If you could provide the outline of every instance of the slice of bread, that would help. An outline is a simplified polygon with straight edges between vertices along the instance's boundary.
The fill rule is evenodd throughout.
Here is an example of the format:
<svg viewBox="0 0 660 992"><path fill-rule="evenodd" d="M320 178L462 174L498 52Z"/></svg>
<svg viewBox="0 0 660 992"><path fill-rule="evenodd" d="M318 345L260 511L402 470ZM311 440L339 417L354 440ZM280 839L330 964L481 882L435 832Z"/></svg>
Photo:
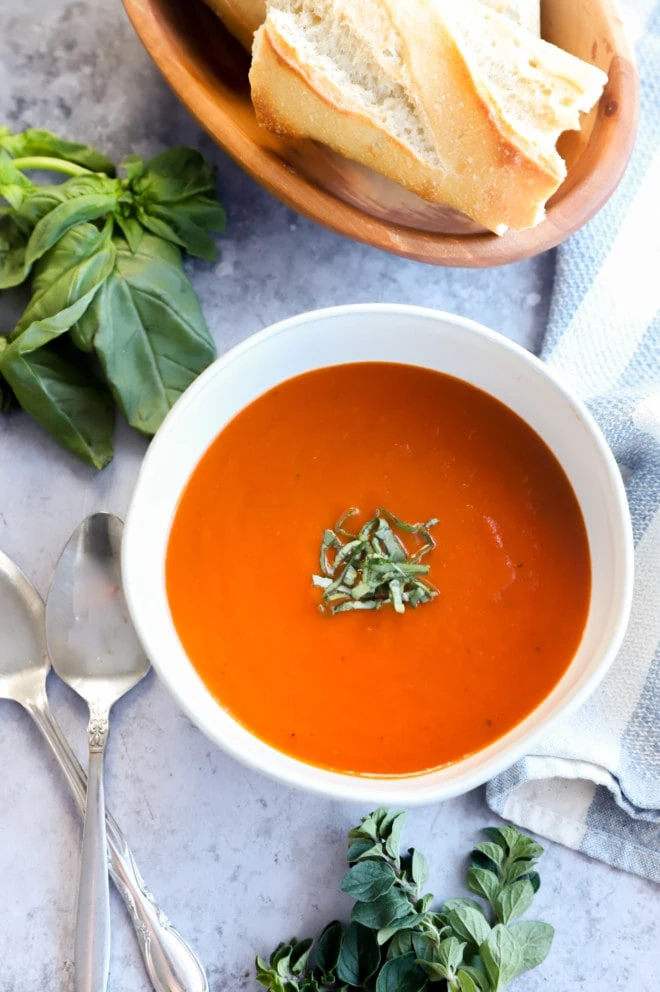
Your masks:
<svg viewBox="0 0 660 992"><path fill-rule="evenodd" d="M504 15L488 10L476 0L373 0L271 0L266 21L255 37L250 77L256 117L263 126L289 137L314 139L396 181L421 197L454 207L496 233L533 226L543 219L545 203L565 177L565 164L554 148L560 132L579 125L579 111L588 110L599 97L606 78L602 72L533 36Z"/></svg>
<svg viewBox="0 0 660 992"><path fill-rule="evenodd" d="M541 35L541 19L540 0L481 0L485 4L508 17L537 36Z"/></svg>
<svg viewBox="0 0 660 992"><path fill-rule="evenodd" d="M231 33L235 35L247 49L251 51L254 34L265 20L267 11L267 0L205 0L208 4L224 22ZM534 33L540 36L540 0L482 0L482 1Z"/></svg>

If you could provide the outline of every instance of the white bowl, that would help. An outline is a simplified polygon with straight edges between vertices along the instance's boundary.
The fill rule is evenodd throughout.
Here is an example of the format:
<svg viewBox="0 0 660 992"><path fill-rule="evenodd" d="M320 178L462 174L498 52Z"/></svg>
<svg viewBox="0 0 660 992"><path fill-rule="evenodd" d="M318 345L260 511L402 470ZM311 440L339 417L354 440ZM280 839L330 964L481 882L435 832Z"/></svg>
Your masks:
<svg viewBox="0 0 660 992"><path fill-rule="evenodd" d="M281 781L335 797L376 805L410 805L438 800L469 791L513 763L549 725L578 707L602 679L621 644L630 612L633 570L632 534L626 498L618 468L601 432L583 404L535 357L500 335L464 318L415 307L373 304L340 307L303 314L265 329L225 354L200 377L174 407L150 447L139 476L126 523L123 552L123 570L127 599L139 637L164 683L186 713L207 736L239 760ZM198 461L224 425L255 398L289 377L321 367L360 361L385 361L416 365L444 372L474 384L509 406L540 435L561 463L574 489L586 523L592 564L592 591L587 623L579 649L561 681L541 704L509 733L479 752L449 766L425 774L397 778L357 777L321 769L283 754L251 734L220 706L194 669L179 640L170 612L165 588L165 559L170 529L179 498Z"/></svg>

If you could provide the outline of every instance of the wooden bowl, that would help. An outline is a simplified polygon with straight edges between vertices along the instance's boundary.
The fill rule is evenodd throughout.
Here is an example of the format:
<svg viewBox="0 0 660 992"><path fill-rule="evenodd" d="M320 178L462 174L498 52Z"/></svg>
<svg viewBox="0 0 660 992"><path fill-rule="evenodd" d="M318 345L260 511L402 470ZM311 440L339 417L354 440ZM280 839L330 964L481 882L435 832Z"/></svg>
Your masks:
<svg viewBox="0 0 660 992"><path fill-rule="evenodd" d="M205 129L250 175L294 210L343 235L409 258L443 266L486 267L514 262L552 248L580 228L603 206L621 179L633 148L638 116L639 88L634 58L612 0L543 0L543 37L607 71L610 79L598 107L584 120L583 130L564 134L558 146L568 165L568 178L549 203L545 221L533 230L497 237L449 208L427 203L392 182L312 141L287 141L257 126L250 98L248 80L249 56L201 0L122 0L143 45L173 90Z"/></svg>

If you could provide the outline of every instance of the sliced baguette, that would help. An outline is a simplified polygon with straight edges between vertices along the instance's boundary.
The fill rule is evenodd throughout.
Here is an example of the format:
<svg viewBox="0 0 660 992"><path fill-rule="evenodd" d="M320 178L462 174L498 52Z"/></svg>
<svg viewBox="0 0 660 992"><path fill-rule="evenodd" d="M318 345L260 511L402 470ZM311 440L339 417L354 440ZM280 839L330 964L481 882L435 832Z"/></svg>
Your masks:
<svg viewBox="0 0 660 992"><path fill-rule="evenodd" d="M553 147L562 130L577 125L580 109L589 109L603 88L604 74L532 36L504 16L485 9L477 0L461 0L460 15L453 0L273 0L265 24L256 34L250 78L257 120L265 127L289 137L314 139L394 180L425 199L450 205L500 235L509 227L519 230L536 225L543 217L545 203L565 177L565 165ZM528 65L521 78L536 73L541 83L516 101L515 68L498 59L499 45L508 59L512 51ZM561 110L547 108L556 84ZM469 29L475 19L480 23L472 42Z"/></svg>
<svg viewBox="0 0 660 992"><path fill-rule="evenodd" d="M504 14L511 19L537 36L541 35L541 17L540 0L481 0L487 5L497 11Z"/></svg>
<svg viewBox="0 0 660 992"><path fill-rule="evenodd" d="M266 18L267 0L206 0L207 3L224 22L230 32L236 36L246 49L251 50L254 34ZM540 35L540 0L481 0L492 8L501 12L535 34Z"/></svg>

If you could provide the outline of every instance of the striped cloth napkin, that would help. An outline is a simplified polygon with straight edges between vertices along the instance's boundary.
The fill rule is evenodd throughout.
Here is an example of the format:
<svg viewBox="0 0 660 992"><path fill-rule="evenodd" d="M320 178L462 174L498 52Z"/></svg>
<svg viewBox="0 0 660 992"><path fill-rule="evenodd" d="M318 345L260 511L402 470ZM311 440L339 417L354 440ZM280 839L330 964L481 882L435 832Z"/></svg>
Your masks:
<svg viewBox="0 0 660 992"><path fill-rule="evenodd" d="M631 622L622 650L598 691L576 714L542 739L531 754L488 784L487 798L492 810L521 826L622 869L660 881L660 29L659 0L627 0L628 27L634 35L642 86L641 115L637 144L628 171L612 200L588 225L558 250L556 277L548 330L541 354L587 402L612 448L626 483L634 530L636 578Z"/></svg>

